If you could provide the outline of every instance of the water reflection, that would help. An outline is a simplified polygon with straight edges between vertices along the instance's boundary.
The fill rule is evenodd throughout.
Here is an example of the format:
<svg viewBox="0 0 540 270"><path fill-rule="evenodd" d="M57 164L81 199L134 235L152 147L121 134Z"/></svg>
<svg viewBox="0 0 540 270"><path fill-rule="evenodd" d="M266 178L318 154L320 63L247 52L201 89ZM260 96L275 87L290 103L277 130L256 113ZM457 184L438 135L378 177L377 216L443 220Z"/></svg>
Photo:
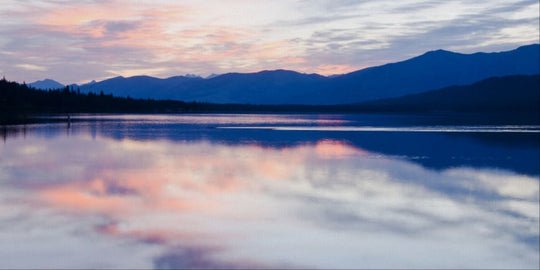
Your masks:
<svg viewBox="0 0 540 270"><path fill-rule="evenodd" d="M161 268L375 268L380 267L435 268L537 268L539 264L539 184L537 176L516 173L511 170L462 166L434 170L410 159L369 151L339 137L313 138L303 142L264 144L262 139L233 144L223 140L212 140L219 131L214 128L207 138L171 140L156 134L156 140L131 138L139 129L133 126L115 123L123 131L121 140L104 130L93 133L87 126L107 123L73 123L69 136L51 126L29 126L26 137L11 134L8 141L0 147L0 258L4 267L110 268L114 267ZM179 134L207 128L197 127L186 130L155 126L154 130L176 129Z"/></svg>
<svg viewBox="0 0 540 270"><path fill-rule="evenodd" d="M114 115L96 116L85 115L73 117L74 124L67 129L67 123L44 125L28 125L17 129L12 127L4 129L3 134L4 140L31 132L46 137L62 135L74 135L91 134L92 138L103 137L120 140L127 139L142 141L167 140L184 142L189 141L210 141L221 144L234 145L254 144L269 147L281 148L315 143L329 138L346 142L351 146L388 156L409 160L427 168L441 170L464 166L484 169L497 168L534 176L540 176L540 127L527 125L499 126L455 126L455 122L449 122L452 126L433 127L433 121L448 122L448 119L410 119L403 116L347 115L182 115ZM285 127L285 130L274 130L277 126ZM415 128L404 126L409 123L414 124ZM417 132L425 128L431 132ZM343 131L352 129L360 132ZM460 132L448 132L448 130L457 130ZM381 129L393 131L380 132ZM512 132L501 132L509 129ZM251 128L257 126L262 128Z"/></svg>

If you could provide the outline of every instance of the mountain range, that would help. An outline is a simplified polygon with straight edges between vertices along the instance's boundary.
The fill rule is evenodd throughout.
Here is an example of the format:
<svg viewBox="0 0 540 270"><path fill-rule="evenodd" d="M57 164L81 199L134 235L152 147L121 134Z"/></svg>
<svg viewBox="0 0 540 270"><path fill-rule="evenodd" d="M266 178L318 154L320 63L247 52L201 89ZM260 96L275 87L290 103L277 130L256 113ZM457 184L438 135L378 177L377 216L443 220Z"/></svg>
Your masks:
<svg viewBox="0 0 540 270"><path fill-rule="evenodd" d="M42 80L36 81L32 83L27 84L30 86L37 89L56 89L65 87L65 86L58 82L54 80L50 79L46 79Z"/></svg>
<svg viewBox="0 0 540 270"><path fill-rule="evenodd" d="M205 79L194 75L178 76L162 79L148 76L118 77L78 86L83 94L89 92L111 94L122 97L162 99L219 103L269 104L301 104L324 105L359 103L374 100L392 98L421 93L447 87L471 84L492 77L515 75L534 75L540 73L540 44L534 44L520 47L514 50L503 52L464 54L441 50L432 51L404 61L368 68L337 76L326 77L316 74L305 74L287 70L262 71L254 73L230 73L219 75L213 75ZM54 88L52 87L40 87L44 82L36 82L29 85L39 88Z"/></svg>
<svg viewBox="0 0 540 270"><path fill-rule="evenodd" d="M401 97L369 101L357 104L351 104L351 106L367 111L404 112L448 111L461 112L539 112L540 108L540 75L511 75L513 76L495 77L489 78L473 84L462 86L453 86L437 90L416 94L407 95ZM540 117L537 113L536 117Z"/></svg>

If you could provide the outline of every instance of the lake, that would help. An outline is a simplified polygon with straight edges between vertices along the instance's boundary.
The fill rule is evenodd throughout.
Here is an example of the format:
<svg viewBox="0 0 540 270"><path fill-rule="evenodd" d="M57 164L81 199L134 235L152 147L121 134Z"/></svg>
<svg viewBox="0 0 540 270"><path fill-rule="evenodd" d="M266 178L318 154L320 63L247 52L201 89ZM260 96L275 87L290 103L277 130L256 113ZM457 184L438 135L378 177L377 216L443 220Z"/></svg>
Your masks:
<svg viewBox="0 0 540 270"><path fill-rule="evenodd" d="M3 140L0 147L0 267L5 268L539 268L539 212L540 126L516 124L509 125L493 124L480 125L470 118L454 121L432 116L410 115L340 115L202 114L193 115L76 115L70 124L64 122L0 127Z"/></svg>

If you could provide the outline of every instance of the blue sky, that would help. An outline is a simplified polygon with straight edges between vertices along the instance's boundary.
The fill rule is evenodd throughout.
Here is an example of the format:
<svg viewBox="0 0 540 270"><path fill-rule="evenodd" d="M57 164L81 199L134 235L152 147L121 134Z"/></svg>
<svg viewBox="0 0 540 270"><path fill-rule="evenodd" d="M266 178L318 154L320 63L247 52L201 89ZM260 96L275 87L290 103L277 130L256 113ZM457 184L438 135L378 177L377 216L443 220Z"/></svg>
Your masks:
<svg viewBox="0 0 540 270"><path fill-rule="evenodd" d="M439 1L435 0L395 1L353 1L349 0L271 1L240 0L218 1L171 1L147 0L131 1L115 0L109 1L99 0L65 1L59 0L25 1L7 0L0 7L0 15L3 21L0 27L0 72L9 79L28 82L50 77L63 83L79 83L119 76L147 75L165 77L190 73L206 76L212 73L239 72L251 72L268 69L289 69L307 73L340 74L367 67L402 60L432 50L440 48L464 53L502 51L533 43L539 43L539 4L538 0L512 1L485 0L475 1Z"/></svg>

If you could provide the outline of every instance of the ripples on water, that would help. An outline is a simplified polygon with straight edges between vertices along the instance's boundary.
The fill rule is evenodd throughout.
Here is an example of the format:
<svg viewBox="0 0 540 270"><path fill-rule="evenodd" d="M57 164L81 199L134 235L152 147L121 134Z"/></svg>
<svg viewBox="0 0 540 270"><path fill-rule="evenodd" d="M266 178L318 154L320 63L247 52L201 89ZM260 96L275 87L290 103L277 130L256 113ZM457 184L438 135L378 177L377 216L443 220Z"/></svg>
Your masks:
<svg viewBox="0 0 540 270"><path fill-rule="evenodd" d="M465 129L470 131L453 133L402 130L392 125L373 129L360 126L361 119L330 115L224 115L184 116L113 115L102 117L85 116L76 118L69 130L65 124L43 124L3 130L4 142L0 147L0 260L4 268L45 268L304 268L539 268L539 166L538 127L456 126L447 129Z"/></svg>

